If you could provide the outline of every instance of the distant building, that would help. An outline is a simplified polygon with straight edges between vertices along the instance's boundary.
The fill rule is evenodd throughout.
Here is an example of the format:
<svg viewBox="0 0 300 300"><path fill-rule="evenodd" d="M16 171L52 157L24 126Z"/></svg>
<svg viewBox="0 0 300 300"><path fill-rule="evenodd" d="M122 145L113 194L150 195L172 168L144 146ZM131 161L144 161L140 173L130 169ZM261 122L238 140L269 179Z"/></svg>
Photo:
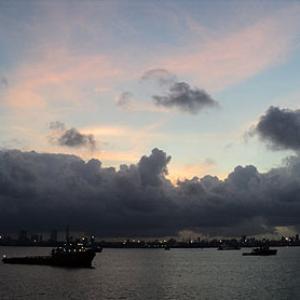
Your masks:
<svg viewBox="0 0 300 300"><path fill-rule="evenodd" d="M53 242L57 242L58 234L57 229L56 231L55 229L51 231L50 235L50 239L49 240Z"/></svg>
<svg viewBox="0 0 300 300"><path fill-rule="evenodd" d="M18 240L21 241L27 241L28 239L27 235L27 231L23 230L22 229L19 233Z"/></svg>
<svg viewBox="0 0 300 300"><path fill-rule="evenodd" d="M31 242L36 243L39 241L39 235L37 234L32 234L31 237Z"/></svg>

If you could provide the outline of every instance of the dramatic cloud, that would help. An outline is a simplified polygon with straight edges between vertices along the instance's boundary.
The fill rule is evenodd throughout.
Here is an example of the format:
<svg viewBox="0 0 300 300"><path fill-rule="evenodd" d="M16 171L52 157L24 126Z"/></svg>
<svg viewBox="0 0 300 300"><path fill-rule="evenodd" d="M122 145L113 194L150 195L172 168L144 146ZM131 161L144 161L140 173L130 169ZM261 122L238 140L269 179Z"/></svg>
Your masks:
<svg viewBox="0 0 300 300"><path fill-rule="evenodd" d="M300 110L281 109L277 107L270 107L264 115L260 119L254 131L257 132L261 138L269 142L273 149L289 149L299 151L300 149Z"/></svg>
<svg viewBox="0 0 300 300"><path fill-rule="evenodd" d="M192 88L188 83L184 82L179 82L174 74L171 73L164 69L152 69L147 71L142 75L141 80L144 81L153 81L158 84L160 88L167 89L165 95L153 95L152 98L156 107L158 106L166 108L176 108L182 111L193 114L197 114L201 110L207 107L211 107L218 106L218 104L206 91L196 88ZM127 91L122 93L119 97L117 104L120 107L127 109L134 108L131 106L138 104L133 102L133 94Z"/></svg>
<svg viewBox="0 0 300 300"><path fill-rule="evenodd" d="M0 229L5 230L18 230L22 228L41 231L53 228L64 228L67 223L75 230L84 230L96 232L100 236L139 236L172 235L182 230L192 230L208 234L225 235L255 234L275 231L275 226L294 226L300 229L300 156L290 157L281 168L274 169L266 173L259 173L254 166L238 167L224 180L220 180L216 177L208 176L181 181L175 186L166 179L167 166L171 158L165 152L154 148L149 156L143 156L136 165L122 165L119 170L102 167L101 162L95 159L85 162L77 156L57 154L41 154L34 152L8 151L0 151Z"/></svg>
<svg viewBox="0 0 300 300"><path fill-rule="evenodd" d="M170 86L168 94L166 96L162 96L154 95L153 98L155 102L158 106L171 107L169 108L175 107L180 109L180 110L194 114L199 112L201 110L206 107L212 107L217 105L217 102L210 97L205 91L197 88L191 88L189 84L185 82L175 82Z"/></svg>
<svg viewBox="0 0 300 300"><path fill-rule="evenodd" d="M73 128L66 130L62 136L58 139L58 142L61 146L76 147L86 146L91 148L95 148L96 144L96 142L93 135L89 135L81 134L76 128Z"/></svg>
<svg viewBox="0 0 300 300"><path fill-rule="evenodd" d="M75 128L66 129L64 123L57 121L50 123L49 127L52 131L52 134L49 139L53 143L63 146L75 148L82 147L86 147L91 150L94 150L96 147L96 141L93 134L85 134L81 133Z"/></svg>
<svg viewBox="0 0 300 300"><path fill-rule="evenodd" d="M160 86L169 88L166 95L152 95L154 102L157 106L162 106L168 108L172 108L174 107L186 112L194 114L198 113L201 110L206 107L212 107L218 105L216 101L209 95L203 90L196 88L192 88L188 83L184 82L179 82L176 77L176 76L164 69L154 69L147 71L142 75L141 80L147 81L148 80L152 80L158 83Z"/></svg>

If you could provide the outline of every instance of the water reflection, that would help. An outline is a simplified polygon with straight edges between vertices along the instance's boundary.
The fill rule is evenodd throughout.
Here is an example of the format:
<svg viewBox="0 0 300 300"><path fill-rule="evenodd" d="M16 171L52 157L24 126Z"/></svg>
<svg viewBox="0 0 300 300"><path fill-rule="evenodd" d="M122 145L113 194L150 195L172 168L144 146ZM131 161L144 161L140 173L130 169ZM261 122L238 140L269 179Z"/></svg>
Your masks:
<svg viewBox="0 0 300 300"><path fill-rule="evenodd" d="M167 251L160 249L106 249L101 253L97 255L94 261L94 269L66 269L42 266L6 265L0 263L0 299L128 299L132 300L139 299L244 299L296 299L300 297L300 282L299 278L300 266L299 258L300 248L280 248L277 256L271 257L243 257L240 251L218 251L214 249L174 249ZM29 254L40 255L47 254L50 249L40 248L11 248L0 247L0 255L6 253L10 255L24 255Z"/></svg>

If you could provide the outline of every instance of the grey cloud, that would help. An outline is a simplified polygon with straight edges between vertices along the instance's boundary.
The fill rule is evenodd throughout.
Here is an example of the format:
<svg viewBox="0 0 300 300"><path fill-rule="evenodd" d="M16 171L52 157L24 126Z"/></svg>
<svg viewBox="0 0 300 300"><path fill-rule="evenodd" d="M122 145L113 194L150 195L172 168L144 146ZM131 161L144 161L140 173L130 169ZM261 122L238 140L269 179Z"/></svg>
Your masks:
<svg viewBox="0 0 300 300"><path fill-rule="evenodd" d="M64 131L65 129L65 124L63 122L57 121L53 121L55 122L50 122L49 127L51 130L55 130Z"/></svg>
<svg viewBox="0 0 300 300"><path fill-rule="evenodd" d="M152 80L156 81L161 85L170 85L175 83L176 81L176 76L173 74L164 69L152 69L147 71L142 75L141 80Z"/></svg>
<svg viewBox="0 0 300 300"><path fill-rule="evenodd" d="M126 108L130 105L133 95L132 93L127 91L128 92L125 92L121 93L117 102L117 105L121 107Z"/></svg>
<svg viewBox="0 0 300 300"><path fill-rule="evenodd" d="M177 108L182 111L194 114L198 113L201 110L206 107L218 106L218 103L205 91L201 89L196 88L192 88L188 83L178 81L175 75L164 69L154 69L147 71L142 75L141 79L145 81L149 80L153 80L159 83L160 86L169 88L166 95L152 95L154 102L157 106L162 106L168 108Z"/></svg>
<svg viewBox="0 0 300 300"><path fill-rule="evenodd" d="M138 164L139 169L141 178L141 183L144 185L150 184L151 185L159 185L164 177L164 176L168 174L167 168L167 164L171 161L171 157L166 155L166 153L156 148L151 151L152 152L151 156L147 157L148 156L143 156L140 160Z"/></svg>
<svg viewBox="0 0 300 300"><path fill-rule="evenodd" d="M159 106L169 107L170 108L174 107L178 108L183 111L194 114L198 113L199 111L206 107L210 107L217 106L217 102L209 95L203 90L196 88L191 88L189 84L185 82L174 82L170 87L167 95L163 96L155 95L153 97L155 104Z"/></svg>
<svg viewBox="0 0 300 300"><path fill-rule="evenodd" d="M153 95L152 97L154 104L158 106L162 106L166 108L176 108L184 112L193 114L197 114L201 110L207 107L214 107L218 106L218 102L213 99L207 92L201 89L197 88L192 88L188 83L184 82L179 82L174 74L171 73L164 69L152 69L145 72L141 77L141 81L153 81L158 83L161 88L167 89L167 93L164 95ZM116 104L121 107L128 107L130 104L133 96L131 92L123 92L120 96Z"/></svg>
<svg viewBox="0 0 300 300"><path fill-rule="evenodd" d="M7 88L9 84L8 83L8 79L6 77L2 77L0 80L0 87L5 88Z"/></svg>
<svg viewBox="0 0 300 300"><path fill-rule="evenodd" d="M206 165L212 166L217 164L216 163L213 159L209 158L206 158L203 163Z"/></svg>
<svg viewBox="0 0 300 300"><path fill-rule="evenodd" d="M52 143L57 144L61 146L72 147L70 148L86 147L91 150L95 150L97 145L94 135L90 134L85 134L81 133L75 128L66 129L66 128L65 124L59 121L54 121L56 122L51 122L49 125L49 129L52 131L50 136L49 137L49 141Z"/></svg>
<svg viewBox="0 0 300 300"><path fill-rule="evenodd" d="M95 149L96 145L95 137L91 134L83 134L79 132L76 128L72 128L67 130L58 138L58 144L62 146L75 147L80 147L85 146L90 148L91 149Z"/></svg>
<svg viewBox="0 0 300 300"><path fill-rule="evenodd" d="M300 156L289 157L280 168L273 169L266 173L260 173L254 166L238 167L224 180L220 180L216 177L208 176L181 181L174 185L166 178L168 162L172 159L163 150L153 149L150 155L143 156L137 164L119 166L119 170L103 167L100 161L93 159L86 163L77 156L57 154L42 154L34 152L8 151L0 151L0 227L4 230L16 230L23 228L38 230L47 230L51 228L64 227L67 223L75 230L89 230L95 232L100 236L157 236L172 235L182 230L194 230L205 234L228 235L254 234L272 232L276 226L294 226L300 229Z"/></svg>
<svg viewBox="0 0 300 300"><path fill-rule="evenodd" d="M276 107L270 107L266 112L260 119L258 123L255 128L255 132L264 140L268 142L272 149L276 150L287 149L299 151L300 149L300 110L295 110L283 109Z"/></svg>

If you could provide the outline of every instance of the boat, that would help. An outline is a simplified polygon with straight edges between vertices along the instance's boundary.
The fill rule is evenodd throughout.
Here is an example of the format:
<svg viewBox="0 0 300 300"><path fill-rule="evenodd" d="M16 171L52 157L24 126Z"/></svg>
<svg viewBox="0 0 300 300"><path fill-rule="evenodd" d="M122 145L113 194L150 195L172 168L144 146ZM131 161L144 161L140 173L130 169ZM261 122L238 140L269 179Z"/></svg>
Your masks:
<svg viewBox="0 0 300 300"><path fill-rule="evenodd" d="M12 264L18 264L41 265L45 265L67 267L92 267L92 261L95 256L95 251L91 248L87 248L80 245L66 244L65 246L56 248L51 250L51 255L47 256L37 256L15 257L6 257L4 254L2 261L3 263Z"/></svg>
<svg viewBox="0 0 300 300"><path fill-rule="evenodd" d="M254 249L250 252L244 253L241 255L246 256L265 256L276 255L277 253L277 249L270 249L268 245L264 245Z"/></svg>
<svg viewBox="0 0 300 300"><path fill-rule="evenodd" d="M166 245L163 247L165 251L166 249L167 251L171 249L170 248L168 245Z"/></svg>

